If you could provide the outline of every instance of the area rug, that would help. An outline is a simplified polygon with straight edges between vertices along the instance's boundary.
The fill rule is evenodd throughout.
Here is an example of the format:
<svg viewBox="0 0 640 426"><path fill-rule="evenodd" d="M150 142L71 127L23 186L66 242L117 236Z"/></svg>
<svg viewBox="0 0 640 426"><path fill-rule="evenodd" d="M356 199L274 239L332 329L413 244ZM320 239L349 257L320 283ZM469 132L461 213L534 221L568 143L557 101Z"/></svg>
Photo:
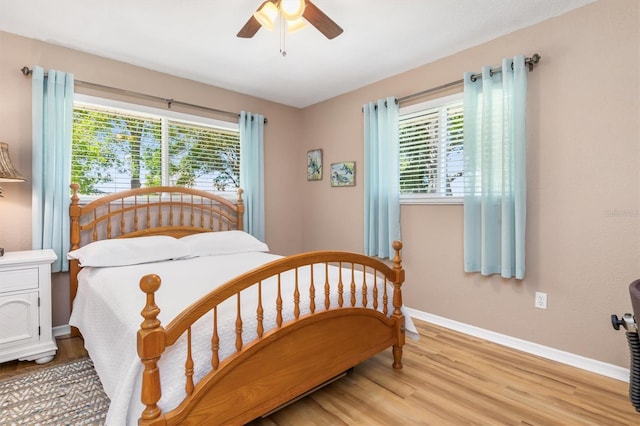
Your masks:
<svg viewBox="0 0 640 426"><path fill-rule="evenodd" d="M104 391L94 369L92 361L88 358L50 367L41 368L26 374L0 381L0 425L103 425L110 402Z"/></svg>

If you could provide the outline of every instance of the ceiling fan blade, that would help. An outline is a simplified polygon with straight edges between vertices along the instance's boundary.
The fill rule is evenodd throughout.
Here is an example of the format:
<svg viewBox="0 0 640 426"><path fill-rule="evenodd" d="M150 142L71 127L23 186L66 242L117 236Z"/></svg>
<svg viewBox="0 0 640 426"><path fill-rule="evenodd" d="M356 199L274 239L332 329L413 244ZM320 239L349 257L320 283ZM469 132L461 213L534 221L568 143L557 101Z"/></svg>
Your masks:
<svg viewBox="0 0 640 426"><path fill-rule="evenodd" d="M311 1L307 0L305 9L303 15L304 18L326 37L329 39L333 39L342 33L343 29L338 25L318 8L314 5Z"/></svg>
<svg viewBox="0 0 640 426"><path fill-rule="evenodd" d="M252 38L257 32L261 27L260 23L254 18L253 14L237 34L237 37L244 38Z"/></svg>
<svg viewBox="0 0 640 426"><path fill-rule="evenodd" d="M258 21L252 14L248 21L245 24L238 33L236 37L245 38L252 38L257 32L261 27L261 25ZM260 5L256 11L257 12L263 7L265 3L270 2L276 4L277 0L266 0Z"/></svg>

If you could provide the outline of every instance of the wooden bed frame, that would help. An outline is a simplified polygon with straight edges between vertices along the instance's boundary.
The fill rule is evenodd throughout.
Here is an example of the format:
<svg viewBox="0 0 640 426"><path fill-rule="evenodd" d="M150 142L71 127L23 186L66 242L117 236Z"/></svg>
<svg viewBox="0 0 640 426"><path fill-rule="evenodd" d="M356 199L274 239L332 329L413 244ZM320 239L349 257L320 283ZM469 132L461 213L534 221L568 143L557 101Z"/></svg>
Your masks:
<svg viewBox="0 0 640 426"><path fill-rule="evenodd" d="M381 261L361 254L335 251L318 251L285 257L243 274L221 286L193 304L163 328L157 317L160 310L156 305L154 295L161 283L161 278L154 274L143 276L139 286L146 294L146 304L140 314L144 317L137 336L138 354L144 366L141 396L145 408L139 420L140 425L243 424L268 413L319 386L383 350L392 347L393 368L400 369L405 335L401 288L404 278L400 255L402 244L397 241L393 244L395 255L391 267ZM162 187L135 189L109 195L82 206L77 195L78 185L72 183L71 222L71 250L100 239L156 235L183 236L201 232L243 229L242 216L244 209L241 190L236 204L207 192L179 187ZM213 320L212 357L210 371L196 384L193 380L193 361L191 355L191 325L204 314L212 311L216 319L217 305L230 298L237 298L240 311L239 292L256 285L260 294L263 281L291 270L295 271L297 294L299 286L308 288L311 300L301 301L295 293L295 314L292 320L282 322L282 301L277 301L277 328L270 330L263 330L263 308L260 296L256 310L258 339L243 343L240 313L236 321L235 353L219 361L217 319ZM188 397L173 411L161 412L157 404L162 394L158 362L165 349L186 333L188 342L185 367L185 389ZM298 283L298 269L318 265L337 265L352 272L340 275L339 286L314 281L312 272L310 280ZM360 293L353 281L354 270L376 275L372 300L367 300L366 280ZM71 302L75 298L80 267L73 259L70 264ZM384 294L378 294L378 277L384 281ZM337 294L339 306L330 306L330 298ZM301 305L311 313L300 315ZM393 307L392 312L386 312L389 299Z"/></svg>

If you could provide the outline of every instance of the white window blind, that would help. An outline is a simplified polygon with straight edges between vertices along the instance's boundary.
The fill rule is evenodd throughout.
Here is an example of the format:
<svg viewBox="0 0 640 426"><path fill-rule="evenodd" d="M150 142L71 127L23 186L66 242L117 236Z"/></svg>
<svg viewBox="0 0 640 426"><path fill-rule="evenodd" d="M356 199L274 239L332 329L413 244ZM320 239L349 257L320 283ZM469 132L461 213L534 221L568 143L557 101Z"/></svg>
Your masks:
<svg viewBox="0 0 640 426"><path fill-rule="evenodd" d="M405 202L446 202L463 197L463 169L464 165L463 150L463 103L461 95L452 96L401 109L399 122L400 168L400 179L401 199Z"/></svg>
<svg viewBox="0 0 640 426"><path fill-rule="evenodd" d="M168 121L169 161L169 184L173 185L193 187L208 190L224 191L239 188L239 132L171 121Z"/></svg>
<svg viewBox="0 0 640 426"><path fill-rule="evenodd" d="M237 129L214 126L175 118L175 114L165 116L104 106L76 102L74 106L72 148L72 181L80 184L80 193L85 195L109 193L132 188L161 185L184 186L210 191L231 191L239 187L239 133Z"/></svg>

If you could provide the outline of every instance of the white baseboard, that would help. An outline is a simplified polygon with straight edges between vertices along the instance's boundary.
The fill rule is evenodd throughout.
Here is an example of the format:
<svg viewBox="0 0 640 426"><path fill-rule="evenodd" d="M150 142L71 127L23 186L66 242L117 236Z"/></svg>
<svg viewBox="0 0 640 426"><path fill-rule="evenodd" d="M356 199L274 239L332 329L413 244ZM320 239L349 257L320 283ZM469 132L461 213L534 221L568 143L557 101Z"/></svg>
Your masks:
<svg viewBox="0 0 640 426"><path fill-rule="evenodd" d="M630 374L629 369L577 355L546 346L509 336L435 315L409 308L405 308L407 313L412 317L421 320L440 326L476 337L528 353L605 376L629 383ZM53 327L53 336L56 337L70 334L71 330L69 325Z"/></svg>
<svg viewBox="0 0 640 426"><path fill-rule="evenodd" d="M459 322L410 308L406 308L407 312L411 317L466 334L522 351L528 353L575 367L625 382L629 382L630 376L629 369L588 358L535 343L516 338L495 332Z"/></svg>
<svg viewBox="0 0 640 426"><path fill-rule="evenodd" d="M52 332L53 333L53 337L58 337L66 335L69 335L71 332L71 327L67 324L68 325L64 325L53 327Z"/></svg>

